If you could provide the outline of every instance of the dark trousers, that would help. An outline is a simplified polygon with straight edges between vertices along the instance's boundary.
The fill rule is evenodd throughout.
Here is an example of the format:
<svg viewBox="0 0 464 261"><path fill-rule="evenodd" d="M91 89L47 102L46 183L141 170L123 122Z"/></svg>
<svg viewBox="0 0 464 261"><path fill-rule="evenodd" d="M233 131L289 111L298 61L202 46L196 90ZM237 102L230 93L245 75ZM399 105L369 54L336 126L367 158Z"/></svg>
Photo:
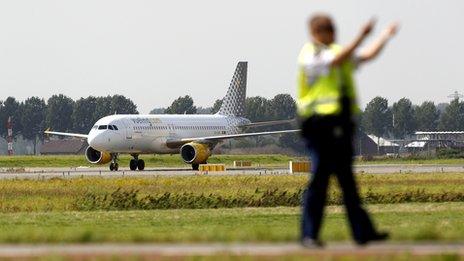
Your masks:
<svg viewBox="0 0 464 261"><path fill-rule="evenodd" d="M312 167L312 176L307 188L303 196L302 225L301 223L302 237L318 239L326 200L329 178L331 174L335 175L343 194L343 199L348 217L351 227L352 234L355 240L362 240L368 238L376 232L367 213L362 207L352 169L353 145L352 146L353 128L351 122L335 116L326 116L322 117L314 117L307 120L302 123L303 136L306 140L310 155Z"/></svg>

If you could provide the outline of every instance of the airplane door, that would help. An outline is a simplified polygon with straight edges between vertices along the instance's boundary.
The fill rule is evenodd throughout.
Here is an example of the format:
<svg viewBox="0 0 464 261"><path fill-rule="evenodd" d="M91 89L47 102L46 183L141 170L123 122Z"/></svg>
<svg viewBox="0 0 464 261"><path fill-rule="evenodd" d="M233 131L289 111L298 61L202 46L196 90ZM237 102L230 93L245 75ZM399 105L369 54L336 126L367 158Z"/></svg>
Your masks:
<svg viewBox="0 0 464 261"><path fill-rule="evenodd" d="M132 140L133 138L133 134L134 132L132 124L127 120L125 121L126 129L126 140Z"/></svg>
<svg viewBox="0 0 464 261"><path fill-rule="evenodd" d="M127 119L126 118L123 122L125 126L125 139L124 137L125 143L124 141L125 145L124 146L129 152L133 150L134 148L134 130L133 125L131 121Z"/></svg>

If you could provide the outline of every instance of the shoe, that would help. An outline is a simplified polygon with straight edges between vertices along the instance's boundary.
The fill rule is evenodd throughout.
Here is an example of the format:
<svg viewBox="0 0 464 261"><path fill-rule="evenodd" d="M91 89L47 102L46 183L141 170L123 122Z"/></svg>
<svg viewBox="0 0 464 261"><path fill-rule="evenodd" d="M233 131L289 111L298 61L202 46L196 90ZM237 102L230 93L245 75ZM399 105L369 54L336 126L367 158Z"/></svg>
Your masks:
<svg viewBox="0 0 464 261"><path fill-rule="evenodd" d="M316 248L320 248L324 247L324 243L321 241L316 239L308 238L310 237L306 237L301 240L301 245L306 248L312 249Z"/></svg>
<svg viewBox="0 0 464 261"><path fill-rule="evenodd" d="M389 233L385 232L377 232L366 238L360 239L355 240L358 245L365 245L370 242L375 241L383 241L388 239L389 237Z"/></svg>

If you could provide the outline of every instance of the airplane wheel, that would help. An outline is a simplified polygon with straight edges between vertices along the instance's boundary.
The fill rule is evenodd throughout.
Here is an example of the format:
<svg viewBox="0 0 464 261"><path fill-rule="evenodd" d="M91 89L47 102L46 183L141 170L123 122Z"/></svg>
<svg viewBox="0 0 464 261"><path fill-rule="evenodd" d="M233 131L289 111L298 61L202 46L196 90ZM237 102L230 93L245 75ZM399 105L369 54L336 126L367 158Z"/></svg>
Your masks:
<svg viewBox="0 0 464 261"><path fill-rule="evenodd" d="M114 169L113 167L114 171L118 171L119 165L120 164L116 163L114 165Z"/></svg>
<svg viewBox="0 0 464 261"><path fill-rule="evenodd" d="M142 169L143 171L145 167L145 163L144 160L140 159L139 161L138 159L137 165L138 169L142 171Z"/></svg>
<svg viewBox="0 0 464 261"><path fill-rule="evenodd" d="M138 165L136 160L135 159L131 159L130 162L130 170L135 171L137 169L137 165Z"/></svg>
<svg viewBox="0 0 464 261"><path fill-rule="evenodd" d="M113 171L114 169L114 164L112 163L110 163L109 167L110 171Z"/></svg>
<svg viewBox="0 0 464 261"><path fill-rule="evenodd" d="M197 164L193 163L192 165L192 169L195 170L199 170L199 164Z"/></svg>

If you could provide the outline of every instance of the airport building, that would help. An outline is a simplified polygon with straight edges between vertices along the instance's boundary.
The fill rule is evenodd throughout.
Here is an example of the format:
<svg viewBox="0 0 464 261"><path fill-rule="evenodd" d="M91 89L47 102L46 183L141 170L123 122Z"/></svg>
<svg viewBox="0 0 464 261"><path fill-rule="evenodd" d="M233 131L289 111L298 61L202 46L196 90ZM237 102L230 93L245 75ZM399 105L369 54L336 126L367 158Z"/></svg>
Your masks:
<svg viewBox="0 0 464 261"><path fill-rule="evenodd" d="M423 151L434 150L438 148L464 148L464 131L416 131L413 136L413 140L404 147L411 152Z"/></svg>

